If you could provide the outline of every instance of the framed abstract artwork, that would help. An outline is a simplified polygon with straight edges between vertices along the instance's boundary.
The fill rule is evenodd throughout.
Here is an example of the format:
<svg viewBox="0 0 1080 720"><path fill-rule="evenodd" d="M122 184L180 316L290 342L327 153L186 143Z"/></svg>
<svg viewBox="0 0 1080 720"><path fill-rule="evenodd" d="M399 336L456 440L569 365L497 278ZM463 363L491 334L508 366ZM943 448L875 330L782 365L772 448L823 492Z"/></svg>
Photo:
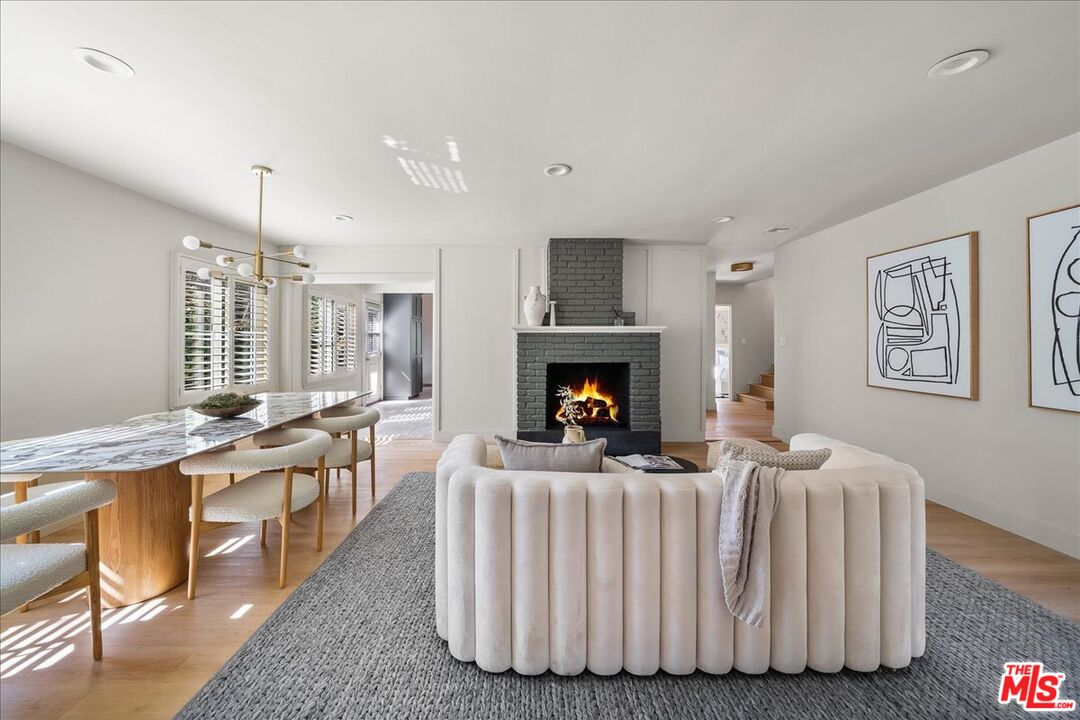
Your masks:
<svg viewBox="0 0 1080 720"><path fill-rule="evenodd" d="M978 395L978 232L971 232L869 257L866 262L867 342L867 386L976 400Z"/></svg>
<svg viewBox="0 0 1080 720"><path fill-rule="evenodd" d="M1080 205L1028 217L1028 263L1029 373L1029 406L1080 413L1080 238Z"/></svg>

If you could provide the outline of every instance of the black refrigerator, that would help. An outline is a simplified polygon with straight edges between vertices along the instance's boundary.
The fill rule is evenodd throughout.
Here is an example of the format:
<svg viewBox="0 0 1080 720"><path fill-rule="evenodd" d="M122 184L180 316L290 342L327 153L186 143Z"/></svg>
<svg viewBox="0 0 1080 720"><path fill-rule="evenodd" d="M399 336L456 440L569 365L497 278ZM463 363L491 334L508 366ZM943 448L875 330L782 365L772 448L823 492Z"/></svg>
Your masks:
<svg viewBox="0 0 1080 720"><path fill-rule="evenodd" d="M419 395L423 390L422 319L422 296L418 294L385 294L383 298L383 332L384 374L383 395L385 399L410 399Z"/></svg>

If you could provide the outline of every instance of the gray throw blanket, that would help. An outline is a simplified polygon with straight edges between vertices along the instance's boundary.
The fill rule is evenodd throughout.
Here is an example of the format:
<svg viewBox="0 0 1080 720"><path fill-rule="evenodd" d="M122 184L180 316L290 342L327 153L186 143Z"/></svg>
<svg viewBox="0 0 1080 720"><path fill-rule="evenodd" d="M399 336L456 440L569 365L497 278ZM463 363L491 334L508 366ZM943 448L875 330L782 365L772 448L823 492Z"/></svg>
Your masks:
<svg viewBox="0 0 1080 720"><path fill-rule="evenodd" d="M771 521L779 501L779 483L784 471L778 468L764 467L755 462L734 460L724 460L715 470L723 479L722 503L719 526L719 556L727 607L734 617L754 627L761 627L766 609L770 556L770 531Z"/></svg>

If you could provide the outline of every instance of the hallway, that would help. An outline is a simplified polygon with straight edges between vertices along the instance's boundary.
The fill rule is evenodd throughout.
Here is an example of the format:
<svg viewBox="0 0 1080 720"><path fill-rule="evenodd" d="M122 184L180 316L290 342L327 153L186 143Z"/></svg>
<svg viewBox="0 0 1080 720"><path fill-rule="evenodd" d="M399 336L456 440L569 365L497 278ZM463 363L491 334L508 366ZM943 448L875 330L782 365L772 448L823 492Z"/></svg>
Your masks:
<svg viewBox="0 0 1080 720"><path fill-rule="evenodd" d="M717 399L715 408L706 412L705 427L707 441L719 440L729 438L748 438L764 442L781 443L772 433L774 411L758 403Z"/></svg>

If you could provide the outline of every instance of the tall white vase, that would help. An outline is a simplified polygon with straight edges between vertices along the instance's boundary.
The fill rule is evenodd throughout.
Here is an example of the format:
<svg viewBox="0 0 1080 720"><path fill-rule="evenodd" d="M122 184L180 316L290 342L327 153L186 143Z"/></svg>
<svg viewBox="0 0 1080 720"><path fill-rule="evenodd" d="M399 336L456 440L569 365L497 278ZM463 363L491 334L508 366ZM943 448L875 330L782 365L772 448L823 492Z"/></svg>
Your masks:
<svg viewBox="0 0 1080 720"><path fill-rule="evenodd" d="M540 286L531 286L529 294L524 297L523 306L523 311L527 324L532 327L536 327L541 325L547 308L547 298L541 291Z"/></svg>

